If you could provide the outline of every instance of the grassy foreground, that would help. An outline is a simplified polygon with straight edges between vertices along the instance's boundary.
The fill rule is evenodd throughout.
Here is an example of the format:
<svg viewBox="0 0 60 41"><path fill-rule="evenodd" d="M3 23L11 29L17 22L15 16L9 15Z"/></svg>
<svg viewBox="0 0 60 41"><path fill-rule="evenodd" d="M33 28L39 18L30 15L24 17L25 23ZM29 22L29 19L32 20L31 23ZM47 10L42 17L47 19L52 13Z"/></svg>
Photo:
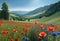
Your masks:
<svg viewBox="0 0 60 41"><path fill-rule="evenodd" d="M41 26L41 23L38 22L33 22L32 24L31 22L13 22L13 21L5 21L5 20L0 20L0 41L25 41L25 40L22 39L25 39L25 36L26 36L26 39L28 36L29 40L26 40L26 41L43 41L44 40L45 41L45 38L43 38L41 37L41 39L38 37L40 32L45 32L43 36L45 37L47 35L47 32L45 31L47 27L51 26L49 24L43 24L43 26ZM59 35L54 38L53 37L50 33L48 32L49 33L48 36L46 37L47 40L46 41L53 41L53 39L57 39L55 40L56 41L56 40L59 41L60 40L59 38L60 38L60 36ZM55 28L51 29L54 30L55 32L59 32L60 30L59 28L60 26L54 25L53 27ZM41 29L44 28L45 30ZM45 28L45 26L48 26ZM41 28L41 27L43 27ZM47 30L47 31L49 31ZM46 33L46 35L45 34ZM34 37L36 37L34 38ZM49 37L47 38L47 37ZM55 29L55 30L54 30ZM23 38L24 37L24 38ZM56 38L57 37L57 38Z"/></svg>

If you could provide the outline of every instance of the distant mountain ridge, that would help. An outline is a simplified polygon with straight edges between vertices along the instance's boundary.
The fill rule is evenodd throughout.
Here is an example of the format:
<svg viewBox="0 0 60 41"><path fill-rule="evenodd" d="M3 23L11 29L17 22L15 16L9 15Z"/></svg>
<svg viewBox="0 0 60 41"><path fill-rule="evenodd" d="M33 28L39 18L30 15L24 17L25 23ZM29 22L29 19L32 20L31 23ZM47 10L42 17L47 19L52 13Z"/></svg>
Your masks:
<svg viewBox="0 0 60 41"><path fill-rule="evenodd" d="M30 11L12 11L9 13L12 13L18 15L24 15Z"/></svg>
<svg viewBox="0 0 60 41"><path fill-rule="evenodd" d="M51 4L49 9L45 12L45 16L47 16L47 17L52 15L59 11L60 11L60 1L54 4Z"/></svg>
<svg viewBox="0 0 60 41"><path fill-rule="evenodd" d="M36 18L40 18L44 16L47 17L48 15L48 17L54 14L59 11L60 11L60 0L59 2L52 4L51 5L40 8L37 9L33 11L28 13L26 17L25 15L26 18L35 19ZM37 14L38 14L38 15L37 16Z"/></svg>
<svg viewBox="0 0 60 41"><path fill-rule="evenodd" d="M19 19L23 17L25 19L39 19L44 17L48 17L54 14L59 14L58 13L59 11L60 13L60 0L59 2L46 6L39 8L38 8L33 11L29 12L25 12L25 15L22 16L21 14L23 13L20 14L20 11L19 14L15 13L13 14L15 14L20 17L18 17ZM55 17L56 15L53 16ZM52 19L53 19L53 18L52 17ZM57 13L56 13L56 12L57 12Z"/></svg>
<svg viewBox="0 0 60 41"><path fill-rule="evenodd" d="M39 13L45 11L50 7L48 6L43 6L45 7L41 7L34 10L26 14L27 15L33 15L37 13Z"/></svg>
<svg viewBox="0 0 60 41"><path fill-rule="evenodd" d="M41 17L39 16L43 13L48 9L49 9L50 6L49 5L47 6L42 7L35 9L35 10L30 12L25 15L26 18L30 18L31 19L32 18L36 18Z"/></svg>

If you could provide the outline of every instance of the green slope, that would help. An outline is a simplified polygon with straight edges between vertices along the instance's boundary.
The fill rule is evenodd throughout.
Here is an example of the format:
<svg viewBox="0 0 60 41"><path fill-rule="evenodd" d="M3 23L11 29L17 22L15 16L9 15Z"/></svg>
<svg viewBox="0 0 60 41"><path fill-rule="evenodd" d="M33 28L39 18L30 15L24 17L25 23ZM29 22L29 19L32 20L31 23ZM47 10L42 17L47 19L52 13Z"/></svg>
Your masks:
<svg viewBox="0 0 60 41"><path fill-rule="evenodd" d="M41 23L47 24L52 23L60 25L60 12L56 12L55 14L49 17L45 17L38 19L33 19L30 21L39 21Z"/></svg>
<svg viewBox="0 0 60 41"><path fill-rule="evenodd" d="M42 18L43 16L48 17L54 14L59 11L60 11L60 0L59 2L49 5L49 8L48 9L41 12L38 11L41 9L35 10L32 12L28 14L31 14L24 17L30 19ZM36 13L36 11L37 11L37 12ZM34 13L33 14L33 12L34 12Z"/></svg>
<svg viewBox="0 0 60 41"><path fill-rule="evenodd" d="M45 11L44 11L31 15L25 16L25 18L29 18L29 19L33 18L37 18L43 13L45 13Z"/></svg>
<svg viewBox="0 0 60 41"><path fill-rule="evenodd" d="M52 23L60 25L60 1L54 4L51 4L49 9L47 10L46 11L46 12L42 14L44 16L42 18L38 19L33 19L30 21L40 21L38 22L47 24ZM37 12L37 14L38 14L38 13Z"/></svg>

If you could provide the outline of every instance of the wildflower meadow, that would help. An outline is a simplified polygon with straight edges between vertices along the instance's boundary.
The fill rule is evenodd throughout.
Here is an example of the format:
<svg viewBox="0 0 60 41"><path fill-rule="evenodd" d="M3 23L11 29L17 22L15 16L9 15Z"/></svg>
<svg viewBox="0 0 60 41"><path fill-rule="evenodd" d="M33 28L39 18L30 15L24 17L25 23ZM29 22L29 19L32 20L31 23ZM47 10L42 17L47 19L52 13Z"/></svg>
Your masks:
<svg viewBox="0 0 60 41"><path fill-rule="evenodd" d="M16 22L3 20L0 20L0 41L60 41L59 37L60 39L60 26L53 24L40 24L39 22L29 23L31 24L26 23Z"/></svg>

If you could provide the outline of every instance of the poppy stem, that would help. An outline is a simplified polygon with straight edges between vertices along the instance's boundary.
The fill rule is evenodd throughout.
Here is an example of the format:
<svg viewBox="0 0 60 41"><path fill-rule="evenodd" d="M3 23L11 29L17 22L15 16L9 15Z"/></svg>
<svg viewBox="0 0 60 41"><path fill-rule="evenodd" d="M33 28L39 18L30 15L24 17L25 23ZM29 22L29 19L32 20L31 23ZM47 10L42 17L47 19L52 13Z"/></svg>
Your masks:
<svg viewBox="0 0 60 41"><path fill-rule="evenodd" d="M53 41L56 41L56 36L53 36Z"/></svg>

